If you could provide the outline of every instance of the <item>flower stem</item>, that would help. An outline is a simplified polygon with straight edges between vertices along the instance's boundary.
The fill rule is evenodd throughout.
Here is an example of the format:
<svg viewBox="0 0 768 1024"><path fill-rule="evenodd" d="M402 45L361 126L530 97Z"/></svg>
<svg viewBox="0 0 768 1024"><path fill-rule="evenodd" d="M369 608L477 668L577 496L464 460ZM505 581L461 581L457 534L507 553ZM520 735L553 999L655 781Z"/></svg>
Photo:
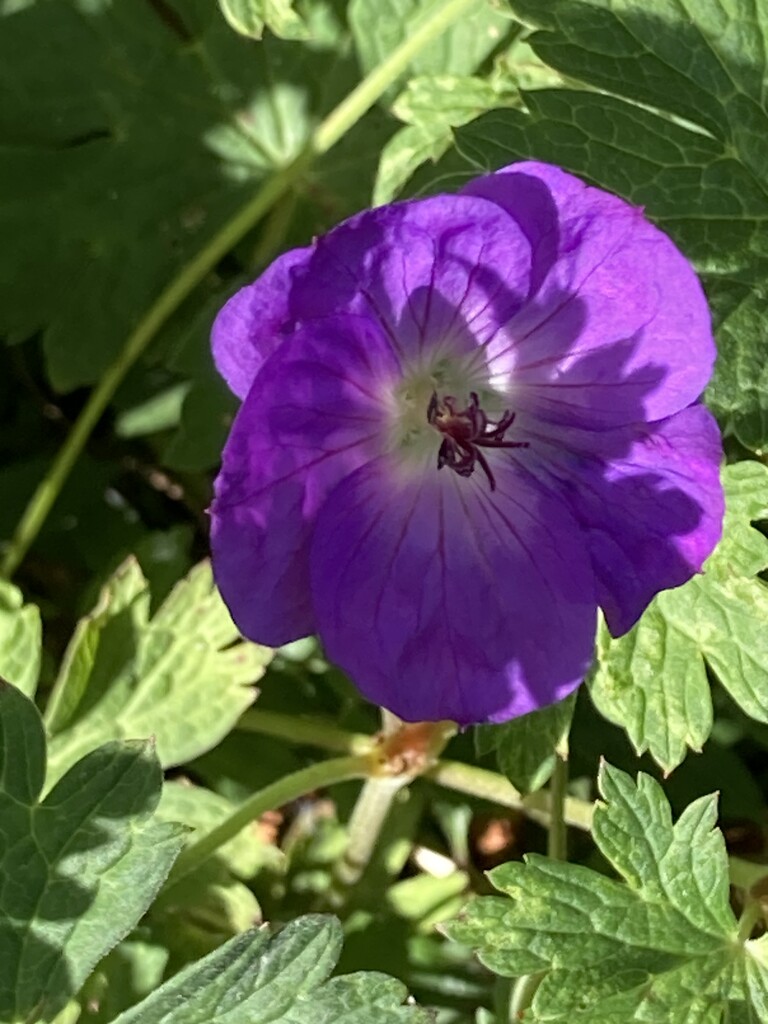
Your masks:
<svg viewBox="0 0 768 1024"><path fill-rule="evenodd" d="M360 881L371 859L397 793L430 767L456 732L456 724L448 721L415 723L406 723L386 709L382 709L382 728L376 750L372 755L376 767L375 774L366 780L353 809L348 826L348 842L342 857L336 862L328 902L334 910L342 906L350 889Z"/></svg>
<svg viewBox="0 0 768 1024"><path fill-rule="evenodd" d="M504 776L488 770L459 762L442 760L425 773L425 777L442 786L473 796L479 797L504 806L521 810L529 817L549 828L551 814L551 797L549 793L539 792L524 796L515 789ZM590 831L594 809L591 803L571 797L564 797L562 816L565 824L586 831Z"/></svg>
<svg viewBox="0 0 768 1024"><path fill-rule="evenodd" d="M305 719L286 714L253 708L246 711L237 724L237 729L286 739L294 743L310 745L340 753L353 755L366 753L374 749L376 744L374 736L347 732L319 719Z"/></svg>
<svg viewBox="0 0 768 1024"><path fill-rule="evenodd" d="M567 828L565 818L565 805L568 780L568 762L556 754L555 765L549 788L550 806L550 817L548 825L548 831L547 852L549 857L556 860L567 860Z"/></svg>
<svg viewBox="0 0 768 1024"><path fill-rule="evenodd" d="M223 821L215 828L187 847L179 856L166 882L165 889L170 888L197 868L252 821L268 811L282 806L316 789L352 779L363 778L368 775L371 767L371 758L365 754L326 760L295 772L267 786L254 794L241 804Z"/></svg>
<svg viewBox="0 0 768 1024"><path fill-rule="evenodd" d="M745 942L749 939L753 929L762 916L762 908L759 901L755 900L747 903L747 904L739 919L738 936L740 942Z"/></svg>
<svg viewBox="0 0 768 1024"><path fill-rule="evenodd" d="M277 171L256 193L182 269L160 294L128 337L122 350L93 391L47 473L31 497L0 565L0 576L11 577L34 541L92 432L124 377L169 318L215 265L246 233L260 221L310 167L315 160L329 150L354 126L406 69L413 57L474 5L478 0L448 0L435 6L434 11L319 124L305 147L291 163Z"/></svg>
<svg viewBox="0 0 768 1024"><path fill-rule="evenodd" d="M359 882L374 852L382 830L398 792L413 779L407 776L367 778L353 809L348 826L348 842L343 854L335 865L331 889L328 898L329 905L335 909L343 905L347 891Z"/></svg>
<svg viewBox="0 0 768 1024"><path fill-rule="evenodd" d="M566 796L568 780L568 762L556 753L554 770L551 778L548 795L549 809L547 853L550 858L557 860L567 860ZM514 985L509 1003L509 1022L522 1020L530 1007L543 977L542 973L520 976Z"/></svg>
<svg viewBox="0 0 768 1024"><path fill-rule="evenodd" d="M508 1022L516 1022L524 1020L527 1009L530 1007L536 992L543 978L543 973L521 976L513 986L509 1003L509 1009Z"/></svg>

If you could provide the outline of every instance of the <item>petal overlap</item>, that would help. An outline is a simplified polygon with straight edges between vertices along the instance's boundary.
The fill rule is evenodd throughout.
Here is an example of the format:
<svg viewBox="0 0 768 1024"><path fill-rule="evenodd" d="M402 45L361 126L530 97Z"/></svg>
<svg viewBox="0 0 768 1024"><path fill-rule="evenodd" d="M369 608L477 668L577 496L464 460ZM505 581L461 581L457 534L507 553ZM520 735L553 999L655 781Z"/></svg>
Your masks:
<svg viewBox="0 0 768 1024"><path fill-rule="evenodd" d="M307 247L287 253L225 306L215 323L213 343L217 367L244 402L227 443L212 509L212 550L217 582L239 628L255 641L275 645L318 631L330 657L346 670L366 696L409 720L503 721L557 701L579 684L591 664L598 606L614 635L627 631L658 591L682 584L702 567L719 538L723 513L720 431L699 401L715 357L709 314L699 282L682 254L638 209L551 166L528 161L472 181L460 194L394 204L358 214Z"/></svg>
<svg viewBox="0 0 768 1024"><path fill-rule="evenodd" d="M260 367L284 339L290 325L289 298L293 271L307 263L312 248L298 248L290 251L277 258L256 281L242 288L231 297L218 313L212 328L212 353L217 369L235 395L244 400Z"/></svg>
<svg viewBox="0 0 768 1024"><path fill-rule="evenodd" d="M630 629L659 590L677 587L699 572L721 535L724 504L719 475L722 446L716 421L703 406L693 406L663 421L596 433L571 431L566 438L562 433L541 442L542 464L539 475L543 480L550 474L575 515L591 557L597 583L597 595L611 633L618 636Z"/></svg>
<svg viewBox="0 0 768 1024"><path fill-rule="evenodd" d="M398 370L375 326L357 318L329 319L308 333L299 332L280 347L260 372L240 410L226 446L211 513L213 561L217 582L239 628L247 636L260 636L265 644L278 645L316 630L309 584L308 550L315 517L326 496L340 480L380 451L387 385Z"/></svg>
<svg viewBox="0 0 768 1024"><path fill-rule="evenodd" d="M517 405L553 422L591 429L658 420L683 409L699 397L711 375L715 352L706 300L692 268L668 237L644 218L642 210L547 165L528 162L476 180L464 190L496 202L541 240L534 289L520 312L510 320L494 344L492 358L510 372ZM537 193L543 184L546 188L551 209Z"/></svg>
<svg viewBox="0 0 768 1024"><path fill-rule="evenodd" d="M297 319L306 320L345 310L376 318L402 358L416 358L425 347L449 343L465 353L487 342L521 307L529 288L531 252L529 239L498 206L479 197L439 196L417 202L396 204L357 215L318 241L304 272L295 281L291 294L291 311Z"/></svg>

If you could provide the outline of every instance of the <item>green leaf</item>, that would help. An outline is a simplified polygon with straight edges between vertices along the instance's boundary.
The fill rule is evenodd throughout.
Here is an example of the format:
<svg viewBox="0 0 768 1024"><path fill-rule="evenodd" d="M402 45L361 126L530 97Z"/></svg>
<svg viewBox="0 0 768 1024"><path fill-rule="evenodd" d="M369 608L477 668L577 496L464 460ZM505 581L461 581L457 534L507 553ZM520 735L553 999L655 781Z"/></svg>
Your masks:
<svg viewBox="0 0 768 1024"><path fill-rule="evenodd" d="M714 377L708 392L708 403L715 413L729 425L744 445L759 454L766 454L768 434L768 361L766 357L765 324L768 307L768 262L756 265L748 283L720 281L712 296L717 302L716 313L720 313L717 337L719 354Z"/></svg>
<svg viewBox="0 0 768 1024"><path fill-rule="evenodd" d="M483 2L476 5L477 9L453 25L419 52L410 65L410 75L440 74L471 75L494 50L500 46L511 31L512 25L508 17ZM351 0L348 10L348 18L363 73L370 72L399 45L407 39L424 19L431 15L443 0ZM394 99L394 88L387 93L390 99Z"/></svg>
<svg viewBox="0 0 768 1024"><path fill-rule="evenodd" d="M21 591L7 581L0 580L0 676L31 697L36 692L41 660L41 626L39 609L33 605L24 605Z"/></svg>
<svg viewBox="0 0 768 1024"><path fill-rule="evenodd" d="M222 13L232 28L240 34L256 39L261 39L265 26L278 36L287 39L304 39L308 34L305 24L293 8L293 0L219 0Z"/></svg>
<svg viewBox="0 0 768 1024"><path fill-rule="evenodd" d="M768 117L764 89L768 24L761 6L742 0L718 0L686 9L674 0L555 0L544 5L533 0L512 0L513 12L540 30L527 38L537 55L566 77L581 80L597 90L543 89L525 94L526 111L496 111L455 132L458 151L475 171L493 169L527 156L552 161L646 208L647 214L669 232L702 272L717 316L721 357L708 397L745 446L761 451L768 445L768 417L765 394L765 323L768 305L764 284L768 270Z"/></svg>
<svg viewBox="0 0 768 1024"><path fill-rule="evenodd" d="M489 108L505 102L505 89L500 85L474 76L446 75L414 77L393 104L392 111L406 125L389 140L382 149L373 198L375 205L391 201L417 168L426 160L437 161L450 147L453 137L451 128L468 122Z"/></svg>
<svg viewBox="0 0 768 1024"><path fill-rule="evenodd" d="M105 745L75 765L42 802L38 802L45 777L45 738L39 715L33 704L15 688L0 683L0 876L6 881L0 893L0 1020L50 1019L77 992L99 960L135 925L156 895L183 843L183 828L158 822L152 817L161 791L162 773L151 746L137 742Z"/></svg>
<svg viewBox="0 0 768 1024"><path fill-rule="evenodd" d="M598 709L609 720L625 728L638 753L647 750L667 772L681 763L688 749L700 750L712 727L712 703L706 669L710 670L747 714L761 722L768 722L768 590L756 574L768 565L768 539L750 525L752 521L768 517L768 469L755 461L727 466L723 474L727 508L722 542L705 565L704 572L680 588L658 594L634 629L614 641L603 624L598 633L597 661L590 683L591 696Z"/></svg>
<svg viewBox="0 0 768 1024"><path fill-rule="evenodd" d="M163 767L188 761L216 745L227 734L254 697L253 683L259 679L272 655L267 649L241 639L212 581L210 565L203 561L175 588L154 616L149 618L149 588L136 562L130 558L106 585L93 613L80 623L65 654L45 718L52 737L50 747L50 772L58 774L89 750L112 738L153 735Z"/></svg>
<svg viewBox="0 0 768 1024"><path fill-rule="evenodd" d="M566 760L568 753L568 736L575 707L576 694L564 700L500 725L477 727L478 746L483 754L495 749L499 769L520 792L527 793L534 792L544 786L551 776L558 756Z"/></svg>
<svg viewBox="0 0 768 1024"><path fill-rule="evenodd" d="M728 859L722 835L716 828L716 797L704 797L689 805L674 825L662 787L642 772L635 783L621 771L603 764L598 783L605 802L597 805L593 829L596 845L624 881L613 880L583 867L531 855L522 863L511 863L491 871L491 882L511 899L488 897L475 899L458 919L445 929L451 938L475 947L483 963L501 975L515 977L533 973L544 974L525 1021L584 1024L625 1024L629 1020L668 1024L749 1020L752 1010L764 1021L757 984L747 981L752 970L763 980L760 943L742 940L729 901Z"/></svg>
<svg viewBox="0 0 768 1024"><path fill-rule="evenodd" d="M127 438L142 436L178 426L185 397L190 388L190 382L181 382L172 385L157 393L144 398L139 402L124 410L116 417L115 432L118 437Z"/></svg>
<svg viewBox="0 0 768 1024"><path fill-rule="evenodd" d="M428 1021L425 1012L415 1007L402 1005L407 993L401 983L376 973L353 974L327 980L339 957L342 941L341 927L334 918L308 915L293 922L272 939L265 930L251 931L235 938L199 962L186 968L133 1009L121 1015L113 1024L290 1024L358 1024L363 1019L369 1024L416 1024Z"/></svg>
<svg viewBox="0 0 768 1024"><path fill-rule="evenodd" d="M80 1001L87 1010L87 1018L79 1017L80 1023L85 1019L90 1024L110 1024L119 1013L138 1002L161 985L168 959L168 951L159 946L144 939L129 937L116 946L98 966L86 983L81 993Z"/></svg>
<svg viewBox="0 0 768 1024"><path fill-rule="evenodd" d="M292 160L305 143L318 116L333 105L352 75L352 60L342 61L326 36L311 47L270 37L257 46L233 33L213 4L194 0L157 4L120 0L96 4L73 0L43 0L2 18L0 37L0 90L14 98L0 109L0 186L6 199L0 211L0 234L16 240L0 254L0 332L15 342L42 330L49 374L55 389L64 390L99 381L133 328L167 283L199 253L232 214L250 197L254 184ZM57 44L43 63L32 58L40 39L56 37ZM270 18L279 22L280 3L269 0ZM39 287L44 267L46 288Z"/></svg>

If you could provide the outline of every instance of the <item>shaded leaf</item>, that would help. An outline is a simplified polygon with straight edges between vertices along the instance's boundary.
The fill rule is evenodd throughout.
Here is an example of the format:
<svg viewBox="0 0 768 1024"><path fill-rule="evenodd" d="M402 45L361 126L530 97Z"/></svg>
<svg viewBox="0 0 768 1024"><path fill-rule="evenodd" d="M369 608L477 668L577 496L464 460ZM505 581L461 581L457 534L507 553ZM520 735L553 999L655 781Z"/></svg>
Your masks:
<svg viewBox="0 0 768 1024"><path fill-rule="evenodd" d="M0 254L0 331L16 341L42 329L49 374L54 387L63 391L98 381L152 301L181 268L189 263L252 193L253 185L297 156L320 112L330 108L349 81L353 62L340 60L327 34L310 47L269 37L257 46L233 33L213 4L184 0L174 5L117 0L99 4L67 0L43 0L3 17L0 38L0 89L12 99L0 108L0 184L7 199L0 210L0 232L15 241ZM34 58L40 38L57 39L45 62ZM291 9L277 0L266 0L273 19Z"/></svg>
<svg viewBox="0 0 768 1024"><path fill-rule="evenodd" d="M135 925L156 895L183 843L183 828L153 819L163 777L151 746L139 742L107 744L76 764L43 800L39 800L45 774L45 739L39 715L33 704L12 686L0 684L0 875L5 881L0 894L0 947L3 969L0 973L0 1018L16 1020L51 1018L78 991L97 962Z"/></svg>
<svg viewBox="0 0 768 1024"><path fill-rule="evenodd" d="M247 932L227 943L200 962L186 968L132 1010L121 1015L113 1024L310 1024L357 1024L361 1020L375 1024L426 1023L427 1015L416 1007L402 1005L407 993L401 983L376 973L351 974L328 981L341 949L341 927L334 918L308 915L291 923L273 939L265 930Z"/></svg>
<svg viewBox="0 0 768 1024"><path fill-rule="evenodd" d="M481 752L486 753L495 750L499 768L519 791L526 793L533 792L545 785L551 776L558 756L567 760L568 750L568 736L575 707L576 693L562 701L499 725L478 727L478 746Z"/></svg>

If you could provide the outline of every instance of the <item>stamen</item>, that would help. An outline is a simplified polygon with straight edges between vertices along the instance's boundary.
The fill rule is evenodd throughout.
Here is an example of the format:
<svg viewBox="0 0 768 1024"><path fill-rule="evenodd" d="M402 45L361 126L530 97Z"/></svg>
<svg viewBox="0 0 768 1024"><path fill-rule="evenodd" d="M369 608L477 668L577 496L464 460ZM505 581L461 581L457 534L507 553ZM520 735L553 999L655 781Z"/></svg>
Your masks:
<svg viewBox="0 0 768 1024"><path fill-rule="evenodd" d="M482 448L512 449L530 447L528 442L507 441L504 436L514 423L516 413L506 410L494 426L490 426L487 416L479 404L479 398L476 392L470 392L468 407L459 412L455 397L447 396L441 400L434 391L427 407L427 421L444 436L438 452L437 469L447 466L462 477L470 477L478 464L487 478L492 492L496 487L495 478Z"/></svg>

